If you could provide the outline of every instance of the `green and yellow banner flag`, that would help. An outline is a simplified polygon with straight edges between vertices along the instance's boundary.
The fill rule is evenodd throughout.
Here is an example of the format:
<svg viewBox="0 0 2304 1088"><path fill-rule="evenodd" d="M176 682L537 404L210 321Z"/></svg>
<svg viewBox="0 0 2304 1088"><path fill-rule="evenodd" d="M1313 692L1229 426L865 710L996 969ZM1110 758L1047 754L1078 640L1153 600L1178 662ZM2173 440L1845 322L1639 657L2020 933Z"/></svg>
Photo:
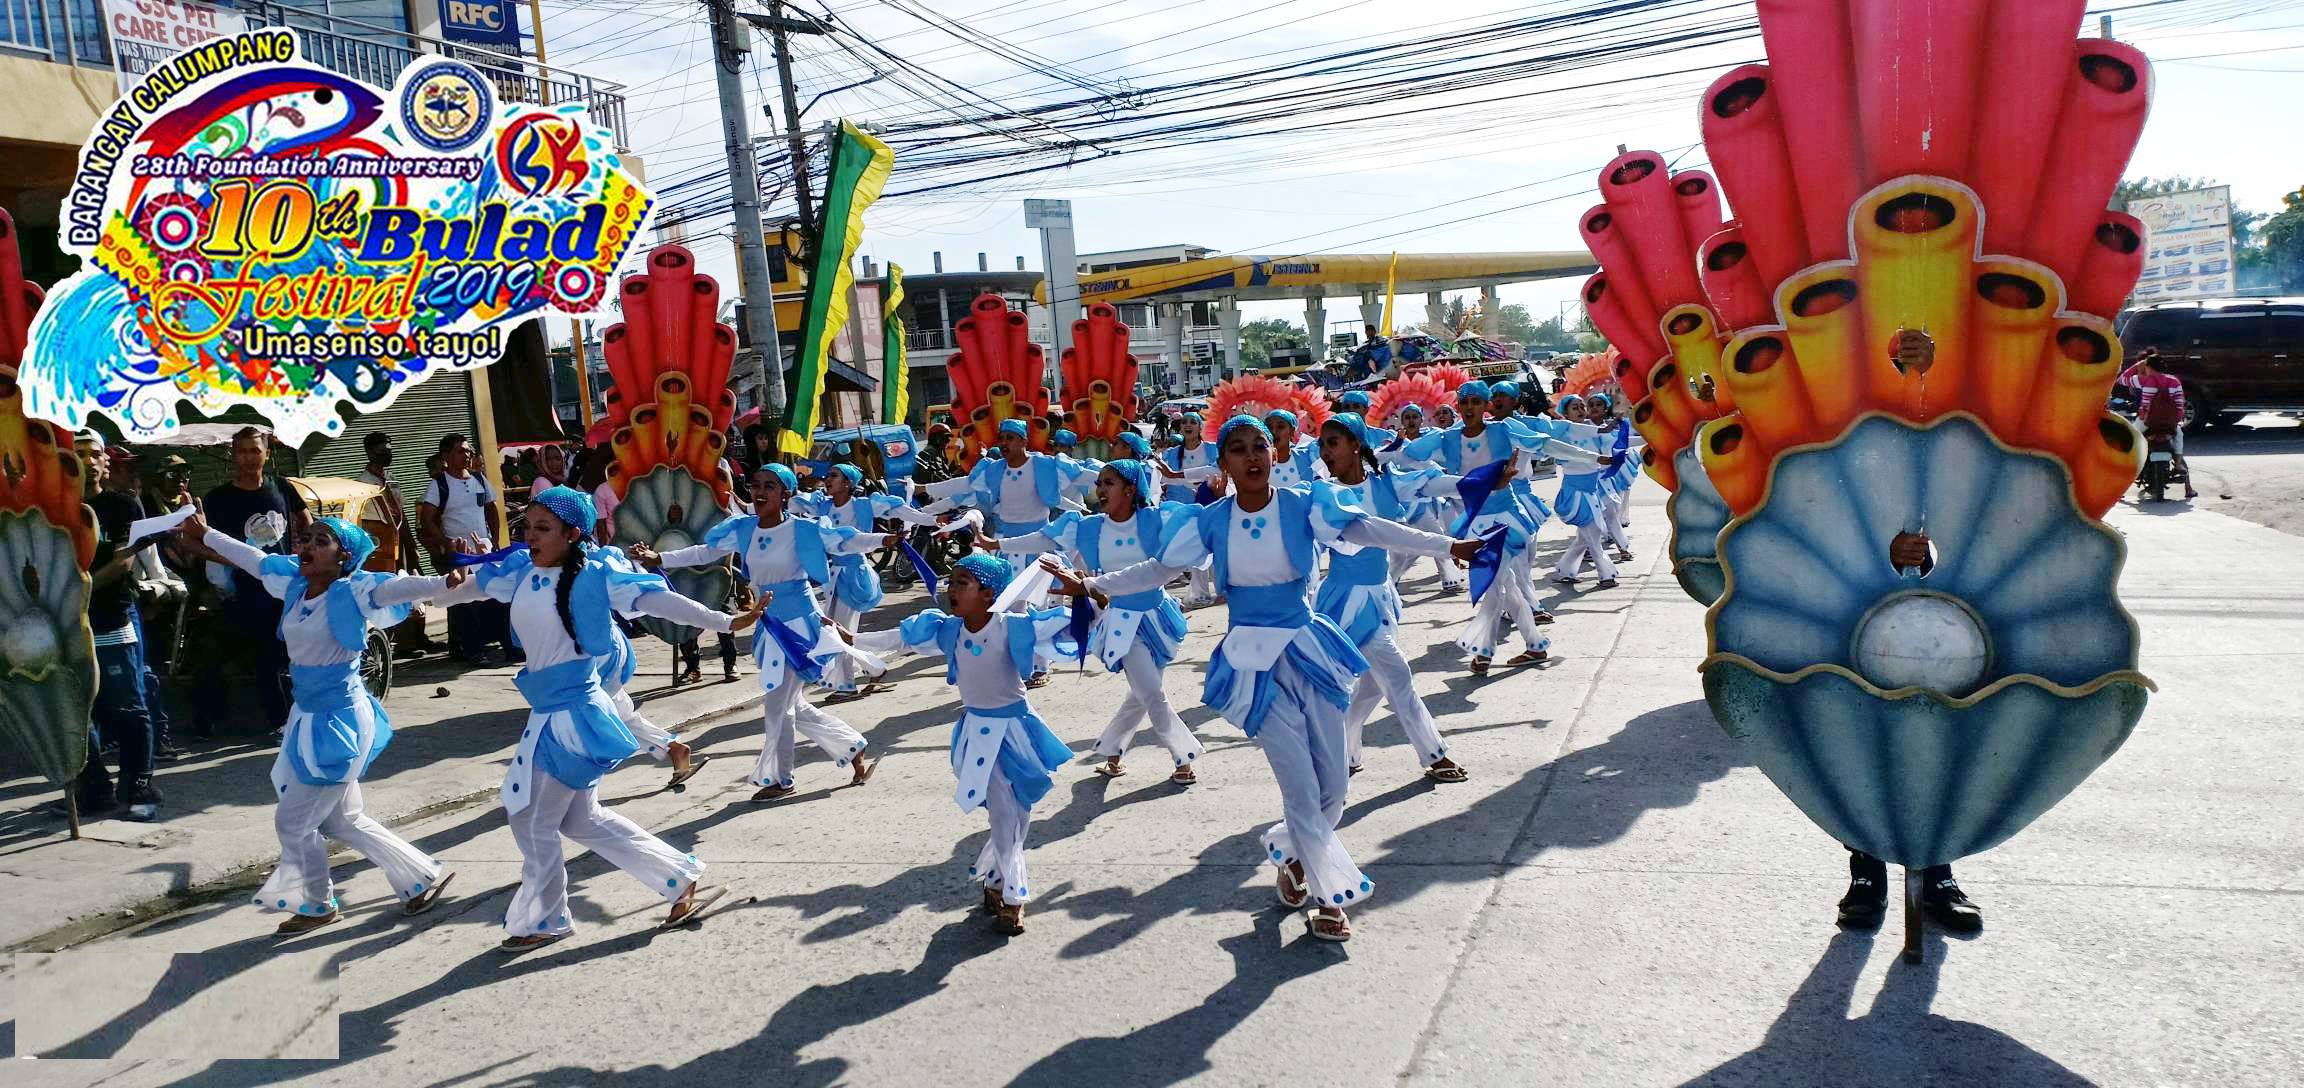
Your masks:
<svg viewBox="0 0 2304 1088"><path fill-rule="evenodd" d="M797 456L808 455L817 426L831 345L849 319L849 294L854 285L851 263L862 241L864 211L879 197L893 169L893 151L885 144L844 120L830 152L830 174L824 199L821 236L812 268L784 428L779 437L779 449Z"/></svg>
<svg viewBox="0 0 2304 1088"><path fill-rule="evenodd" d="M905 297L901 267L891 261L883 297L883 368L881 380L881 422L896 424L905 423L909 405L906 347L906 330L902 315Z"/></svg>

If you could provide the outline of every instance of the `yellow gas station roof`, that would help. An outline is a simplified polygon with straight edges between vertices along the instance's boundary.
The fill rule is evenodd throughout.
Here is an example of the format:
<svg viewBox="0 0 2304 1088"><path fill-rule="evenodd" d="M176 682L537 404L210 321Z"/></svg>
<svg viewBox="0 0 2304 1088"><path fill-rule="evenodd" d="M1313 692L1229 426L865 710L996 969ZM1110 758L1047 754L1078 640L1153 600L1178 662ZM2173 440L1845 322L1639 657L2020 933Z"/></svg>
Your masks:
<svg viewBox="0 0 2304 1088"><path fill-rule="evenodd" d="M1354 295L1367 290L1383 291L1395 257L1391 253L1288 256L1220 256L1173 264L1152 265L1096 275L1081 282L1082 303L1152 300L1176 302L1214 300L1228 295L1243 300L1282 300L1308 297L1316 287L1331 295ZM1598 269L1590 253L1580 251L1398 254L1394 283L1400 294L1468 289L1507 283L1587 275Z"/></svg>

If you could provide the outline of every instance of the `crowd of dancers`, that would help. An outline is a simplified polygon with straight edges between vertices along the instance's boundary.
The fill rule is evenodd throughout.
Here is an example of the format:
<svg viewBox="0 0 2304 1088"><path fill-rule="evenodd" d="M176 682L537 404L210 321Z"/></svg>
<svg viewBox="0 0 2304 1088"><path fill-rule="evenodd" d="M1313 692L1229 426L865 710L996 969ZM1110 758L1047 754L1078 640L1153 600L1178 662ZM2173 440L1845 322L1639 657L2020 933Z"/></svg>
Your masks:
<svg viewBox="0 0 2304 1088"><path fill-rule="evenodd" d="M1075 753L1030 706L1053 661L1096 659L1128 689L1090 755L1097 773L1118 777L1133 734L1147 728L1173 762L1172 782L1194 784L1203 750L1162 689L1197 607L1223 601L1228 626L1203 668L1202 702L1258 742L1280 791L1281 819L1261 836L1284 905L1304 909L1312 936L1340 942L1353 936L1347 912L1376 891L1336 834L1366 726L1381 702L1392 709L1431 781L1466 782L1398 644L1399 580L1423 557L1438 564L1443 592L1475 595L1457 640L1472 673L1486 675L1511 632L1525 645L1505 666L1539 663L1550 653L1532 549L1541 526L1557 518L1571 535L1551 580L1613 589L1641 450L1605 397L1565 397L1549 412L1525 413L1513 382L1460 387L1452 405L1407 405L1376 426L1364 394L1347 393L1311 436L1288 411L1226 419L1211 435L1187 416L1181 441L1159 452L1129 433L1107 463L1075 456L1060 432L1051 454L1029 450L1026 424L1012 419L968 475L913 491L906 480L875 494L855 466L835 465L820 492L804 492L792 468L767 463L747 480L751 507L674 552L596 545L593 498L566 486L538 491L527 510L524 545L435 577L361 572L374 543L356 524L322 517L293 556L266 556L190 518L181 527L281 597L295 704L272 775L282 861L254 899L294 935L339 921L326 840L349 844L384 872L410 915L432 908L454 874L363 814L359 780L391 739L390 720L357 675L367 627L397 624L415 602L504 601L526 659L514 682L532 709L499 792L523 863L501 947L517 953L572 934L562 837L593 850L664 898L667 928L690 922L726 891L703 882L706 865L598 803L601 778L640 753L668 762L678 785L706 762L638 712L624 690L636 656L617 617L649 616L714 633L751 629L762 694L763 745L749 777L757 803L792 795L801 736L863 785L879 761L861 732L811 700L810 685L848 699L878 691L892 655L939 654L961 707L949 747L959 808L987 810L991 834L969 872L998 931L1021 934L1031 890L1025 849L1032 809ZM884 592L865 556L900 543L888 521L971 535L980 551L958 561L943 582L942 603L881 631L863 628ZM743 612L723 613L676 593L658 571L733 560L753 591ZM1549 503L1535 489L1537 465L1557 465L1559 487Z"/></svg>

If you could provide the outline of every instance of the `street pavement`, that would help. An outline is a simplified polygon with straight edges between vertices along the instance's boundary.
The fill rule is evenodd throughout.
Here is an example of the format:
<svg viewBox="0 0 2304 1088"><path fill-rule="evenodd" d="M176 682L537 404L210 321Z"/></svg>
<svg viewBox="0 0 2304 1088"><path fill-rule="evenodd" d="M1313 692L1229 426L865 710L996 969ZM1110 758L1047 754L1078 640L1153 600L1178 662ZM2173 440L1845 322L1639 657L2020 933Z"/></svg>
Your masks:
<svg viewBox="0 0 2304 1088"><path fill-rule="evenodd" d="M1958 866L1989 927L1973 940L1929 936L1925 965L1899 963L1899 920L1872 936L1835 930L1845 855L1752 768L1701 702L1702 614L1668 575L1660 492L1644 485L1632 530L1640 558L1619 590L1553 595L1555 662L1472 679L1450 642L1463 598L1436 598L1428 563L1412 574L1403 644L1470 784L1429 785L1388 714L1375 722L1342 837L1378 888L1344 947L1319 943L1274 902L1255 838L1278 814L1277 792L1256 748L1198 704L1199 670L1222 617L1201 611L1167 690L1209 746L1197 788L1168 786L1159 749L1140 746L1118 781L1070 767L1036 811L1029 852L1036 895L1023 937L994 935L963 876L984 838L984 817L952 806L945 740L955 712L936 661L905 659L897 691L840 709L889 760L864 788L811 752L793 799L753 806L740 779L757 750L756 718L740 710L689 732L720 759L679 795L646 763L609 777L603 799L705 861L735 895L700 927L658 934L658 898L588 854L572 860L578 935L517 959L493 951L519 862L499 810L485 802L407 821L404 831L459 873L449 903L405 920L369 866L339 866L348 921L284 944L237 893L53 952L69 935L17 954L0 995L19 1085L914 1085L1422 1084L1759 1085L2292 1085L2304 1069L2304 845L2297 840L2304 744L2304 538L2178 504L2112 515L2132 548L2123 588L2159 691L2129 745L2061 806L2003 847ZM406 728L369 791L372 807L404 812L439 773L491 787L508 750L499 744L407 767L419 726ZM1084 753L1124 690L1118 677L1063 673L1033 700L1060 735ZM40 897L54 844L0 853L8 915ZM269 849L258 784L235 835ZM422 714L425 691L401 690L395 720ZM247 755L235 770L260 784L266 759Z"/></svg>

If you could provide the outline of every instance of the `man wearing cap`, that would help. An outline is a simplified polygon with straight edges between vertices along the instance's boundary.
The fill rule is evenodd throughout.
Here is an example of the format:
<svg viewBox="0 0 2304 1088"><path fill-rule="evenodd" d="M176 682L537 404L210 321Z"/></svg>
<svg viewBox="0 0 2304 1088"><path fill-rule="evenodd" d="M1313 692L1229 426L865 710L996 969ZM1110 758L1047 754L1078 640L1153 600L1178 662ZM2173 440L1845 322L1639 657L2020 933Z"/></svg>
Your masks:
<svg viewBox="0 0 2304 1088"><path fill-rule="evenodd" d="M104 439L92 429L77 433L74 446L83 468L84 497L96 516L99 538L89 570L88 623L93 634L99 677L92 712L90 758L81 771L77 787L80 810L98 815L126 804L126 817L143 823L157 819L161 796L153 783L156 738L146 699L146 679L134 582L135 543L126 538L142 509L133 497L105 487L110 461ZM102 750L106 742L118 745L118 786L105 772Z"/></svg>

